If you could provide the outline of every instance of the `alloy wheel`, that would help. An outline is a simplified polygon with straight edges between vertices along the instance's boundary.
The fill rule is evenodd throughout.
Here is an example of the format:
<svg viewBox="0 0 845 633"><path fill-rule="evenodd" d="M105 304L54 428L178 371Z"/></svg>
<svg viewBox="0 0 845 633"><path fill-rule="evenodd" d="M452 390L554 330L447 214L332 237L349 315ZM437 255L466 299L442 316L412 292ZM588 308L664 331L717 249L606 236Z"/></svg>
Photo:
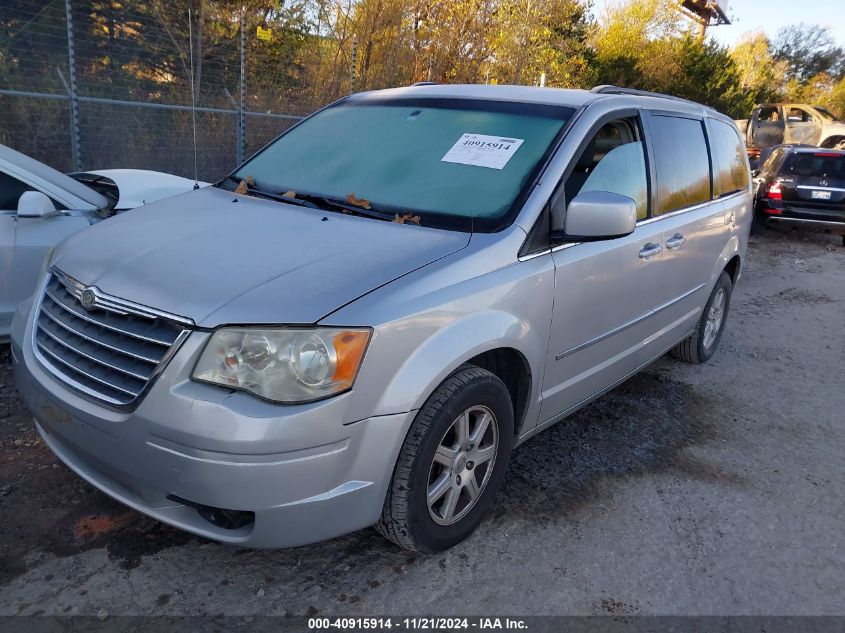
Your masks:
<svg viewBox="0 0 845 633"><path fill-rule="evenodd" d="M486 406L476 405L468 408L453 421L441 439L434 455L428 478L427 501L430 516L438 525L450 525L460 520L476 505L492 474L499 443L498 423L494 414Z"/></svg>
<svg viewBox="0 0 845 633"><path fill-rule="evenodd" d="M720 331L724 316L727 294L724 288L719 288L712 302L707 314L704 333L703 342L704 347L708 349L713 345Z"/></svg>

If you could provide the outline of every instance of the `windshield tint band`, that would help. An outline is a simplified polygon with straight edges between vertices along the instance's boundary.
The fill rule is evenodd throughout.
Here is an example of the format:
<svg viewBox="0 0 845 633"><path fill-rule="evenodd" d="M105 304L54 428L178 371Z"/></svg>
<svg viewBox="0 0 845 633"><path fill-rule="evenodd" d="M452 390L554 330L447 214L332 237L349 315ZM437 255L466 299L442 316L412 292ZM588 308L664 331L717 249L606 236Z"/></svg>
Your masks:
<svg viewBox="0 0 845 633"><path fill-rule="evenodd" d="M392 97L376 93L370 94L363 93L359 95L353 95L330 106L330 108L340 107L367 106L420 107L456 110L480 111L493 113L512 114L540 117L565 121L569 120L574 112L574 108L567 106L530 102L510 101L503 101L488 99L468 98L420 97Z"/></svg>

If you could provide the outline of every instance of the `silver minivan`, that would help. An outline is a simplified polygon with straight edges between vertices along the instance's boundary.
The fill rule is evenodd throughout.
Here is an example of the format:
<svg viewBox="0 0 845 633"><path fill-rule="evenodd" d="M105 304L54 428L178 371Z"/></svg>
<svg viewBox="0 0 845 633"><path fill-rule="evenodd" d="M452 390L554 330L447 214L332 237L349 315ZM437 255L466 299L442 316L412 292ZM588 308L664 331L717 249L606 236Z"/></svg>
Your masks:
<svg viewBox="0 0 845 633"><path fill-rule="evenodd" d="M45 260L36 296L18 309L11 331L17 381L44 440L67 465L93 485L141 513L210 539L250 547L299 546L374 525L388 539L411 550L436 551L451 547L472 533L492 505L513 448L614 387L668 351L687 362L706 362L717 348L746 250L752 210L749 171L744 146L733 121L713 110L681 99L605 86L588 91L521 87L428 85L356 94L324 108L287 131L218 184L131 211L70 237Z"/></svg>

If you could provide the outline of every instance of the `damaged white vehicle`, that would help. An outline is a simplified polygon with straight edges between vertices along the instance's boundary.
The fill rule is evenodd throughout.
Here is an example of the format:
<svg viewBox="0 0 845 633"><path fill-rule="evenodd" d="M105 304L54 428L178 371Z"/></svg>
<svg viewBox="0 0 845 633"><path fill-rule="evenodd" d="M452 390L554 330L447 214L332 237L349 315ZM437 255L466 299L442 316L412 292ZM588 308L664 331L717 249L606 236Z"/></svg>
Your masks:
<svg viewBox="0 0 845 633"><path fill-rule="evenodd" d="M155 171L127 169L97 170L66 175L32 158L0 144L0 343L8 339L11 320L17 305L33 293L41 265L48 251L68 236L114 214L193 189L196 185L193 180ZM203 187L209 183L197 183Z"/></svg>

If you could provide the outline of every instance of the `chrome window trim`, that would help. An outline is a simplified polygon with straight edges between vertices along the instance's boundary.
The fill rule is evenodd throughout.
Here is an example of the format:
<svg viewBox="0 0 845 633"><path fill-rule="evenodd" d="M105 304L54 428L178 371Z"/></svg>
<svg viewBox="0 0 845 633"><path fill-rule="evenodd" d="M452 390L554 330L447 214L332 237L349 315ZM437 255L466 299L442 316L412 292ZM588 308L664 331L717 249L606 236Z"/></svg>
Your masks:
<svg viewBox="0 0 845 633"><path fill-rule="evenodd" d="M667 213L661 215L657 215L637 222L637 226L647 225L657 221L677 216L686 213L698 210L712 204L726 200L736 195L748 192L738 192L735 194L721 198L715 198L690 206Z"/></svg>
<svg viewBox="0 0 845 633"><path fill-rule="evenodd" d="M616 334L636 325L644 320L653 316L667 309L700 290L705 287L704 282L694 288L659 306L638 316L631 320L585 342L568 349L556 355L554 360L558 361L564 358L605 340Z"/></svg>
<svg viewBox="0 0 845 633"><path fill-rule="evenodd" d="M742 190L725 196L721 198L716 198L688 207L665 214L637 221L636 227L647 225L657 221L677 216L681 214L698 210L706 206L714 203L727 201L743 195L750 195L750 191ZM562 250L582 244L582 242L574 242L561 244L551 248L524 256L518 257L518 261L523 262L544 255L561 251Z"/></svg>
<svg viewBox="0 0 845 633"><path fill-rule="evenodd" d="M194 322L190 319L151 308L129 301L105 295L104 296L140 316L169 319L176 321L184 327L167 350L151 374L143 390L129 402L122 402L94 390L74 379L46 357L36 338L39 329L38 320L41 314L41 305L46 294L50 279L54 274L63 283L63 279L69 279L76 283L79 288L86 288L83 284L54 268L50 268L42 280L34 297L37 302L31 321L30 344L34 355L43 368L47 370L52 379L98 405L107 407L119 412L127 413L133 411L141 402L193 330ZM88 377L117 391L125 391L92 376ZM87 375L81 370L70 367L75 371Z"/></svg>

